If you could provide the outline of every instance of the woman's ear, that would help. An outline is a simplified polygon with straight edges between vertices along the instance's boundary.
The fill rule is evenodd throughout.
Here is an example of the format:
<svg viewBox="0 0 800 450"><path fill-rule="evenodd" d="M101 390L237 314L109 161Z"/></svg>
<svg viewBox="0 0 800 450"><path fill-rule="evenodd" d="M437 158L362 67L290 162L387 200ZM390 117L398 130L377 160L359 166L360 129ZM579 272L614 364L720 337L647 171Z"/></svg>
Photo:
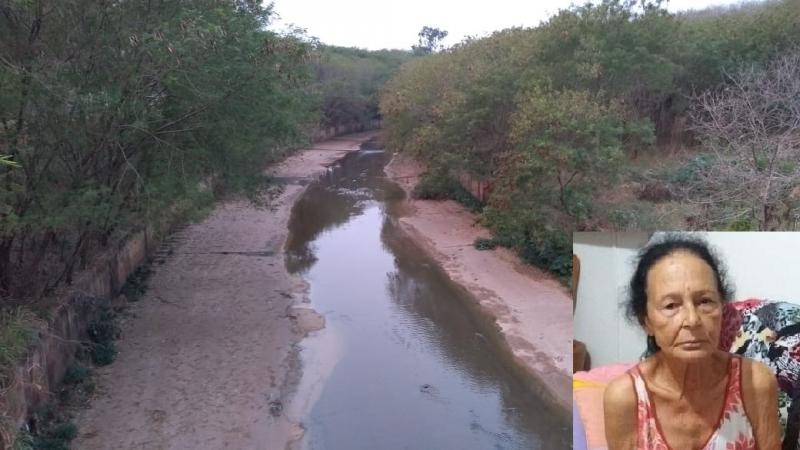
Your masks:
<svg viewBox="0 0 800 450"><path fill-rule="evenodd" d="M645 332L648 336L653 336L654 334L648 317L646 315L640 322Z"/></svg>

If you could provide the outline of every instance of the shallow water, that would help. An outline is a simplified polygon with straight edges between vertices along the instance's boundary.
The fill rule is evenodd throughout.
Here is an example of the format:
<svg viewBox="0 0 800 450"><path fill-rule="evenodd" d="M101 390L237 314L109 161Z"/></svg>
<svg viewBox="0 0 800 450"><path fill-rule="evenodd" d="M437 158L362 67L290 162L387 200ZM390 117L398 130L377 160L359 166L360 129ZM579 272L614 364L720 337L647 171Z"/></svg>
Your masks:
<svg viewBox="0 0 800 450"><path fill-rule="evenodd" d="M330 170L322 180L310 186L296 206L290 224L291 238L287 245L287 265L291 271L301 273L310 285L311 306L326 318L326 328L303 341L301 355L305 370L296 395L302 400L301 419L306 430L306 447L314 450L401 449L570 449L570 427L514 377L469 313L460 294L434 265L397 230L390 211L403 192L385 178L382 169L389 157L382 152L362 151L352 154Z"/></svg>

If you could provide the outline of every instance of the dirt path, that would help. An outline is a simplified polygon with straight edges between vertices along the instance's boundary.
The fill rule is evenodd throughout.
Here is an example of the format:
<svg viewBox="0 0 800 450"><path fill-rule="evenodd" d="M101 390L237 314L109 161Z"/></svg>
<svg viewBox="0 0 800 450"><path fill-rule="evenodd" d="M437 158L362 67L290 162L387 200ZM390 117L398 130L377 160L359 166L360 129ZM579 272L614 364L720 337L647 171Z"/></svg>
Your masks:
<svg viewBox="0 0 800 450"><path fill-rule="evenodd" d="M572 325L572 304L569 291L546 273L523 263L510 251L500 248L489 251L479 251L472 246L475 238L491 236L488 231L476 223L476 217L458 203L451 201L430 201L409 199L404 208L404 216L399 220L401 228L438 261L453 281L462 286L477 300L483 313L495 319L500 331L500 336L512 353L514 358L543 396L566 415L571 411ZM408 192L412 190L424 168L416 162L401 156L396 156L386 168L386 173Z"/></svg>
<svg viewBox="0 0 800 450"><path fill-rule="evenodd" d="M283 249L291 208L304 190L304 183L313 180L328 166L376 133L372 132L332 139L298 153L268 171L288 181L284 192L272 202L272 209L258 209L245 202L227 202L219 205L203 223L190 225L172 237L172 254L156 268L144 297L127 309L122 321L122 337L117 343L119 354L114 364L97 370L97 391L90 408L81 412L77 419L79 435L72 447L79 449L282 449L302 431L281 413L299 373L293 346L308 330L322 325L313 315L294 311L307 293L304 281L285 272Z"/></svg>

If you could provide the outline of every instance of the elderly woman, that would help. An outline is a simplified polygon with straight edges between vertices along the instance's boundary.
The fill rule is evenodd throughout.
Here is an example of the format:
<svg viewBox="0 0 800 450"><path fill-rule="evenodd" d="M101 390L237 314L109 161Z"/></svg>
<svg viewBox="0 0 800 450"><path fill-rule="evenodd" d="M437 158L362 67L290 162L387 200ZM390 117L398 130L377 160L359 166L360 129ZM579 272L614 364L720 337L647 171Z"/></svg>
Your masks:
<svg viewBox="0 0 800 450"><path fill-rule="evenodd" d="M647 334L648 356L625 375L612 381L605 390L604 401L606 438L610 450L643 449L705 450L732 449L776 450L780 448L776 378L769 368L758 362L737 356L719 349L723 305L732 295L720 262L703 241L674 234L661 242L646 247L639 255L637 267L630 284L630 297L626 305L629 318L637 320Z"/></svg>

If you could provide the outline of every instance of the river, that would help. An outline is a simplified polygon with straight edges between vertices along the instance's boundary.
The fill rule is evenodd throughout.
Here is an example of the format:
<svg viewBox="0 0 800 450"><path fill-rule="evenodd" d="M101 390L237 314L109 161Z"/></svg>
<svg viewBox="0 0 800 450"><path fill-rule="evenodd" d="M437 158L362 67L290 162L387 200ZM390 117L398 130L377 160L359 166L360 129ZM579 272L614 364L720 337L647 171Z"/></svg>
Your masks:
<svg viewBox="0 0 800 450"><path fill-rule="evenodd" d="M308 188L293 210L286 258L288 270L303 276L309 286L310 306L324 316L327 325L301 342L300 358L304 368L293 408L306 429L304 447L315 450L400 449L570 449L569 423L549 408L517 378L486 336L486 331L465 306L464 294L394 225L402 190L384 177L383 168L390 156L384 151L364 150L349 155Z"/></svg>

